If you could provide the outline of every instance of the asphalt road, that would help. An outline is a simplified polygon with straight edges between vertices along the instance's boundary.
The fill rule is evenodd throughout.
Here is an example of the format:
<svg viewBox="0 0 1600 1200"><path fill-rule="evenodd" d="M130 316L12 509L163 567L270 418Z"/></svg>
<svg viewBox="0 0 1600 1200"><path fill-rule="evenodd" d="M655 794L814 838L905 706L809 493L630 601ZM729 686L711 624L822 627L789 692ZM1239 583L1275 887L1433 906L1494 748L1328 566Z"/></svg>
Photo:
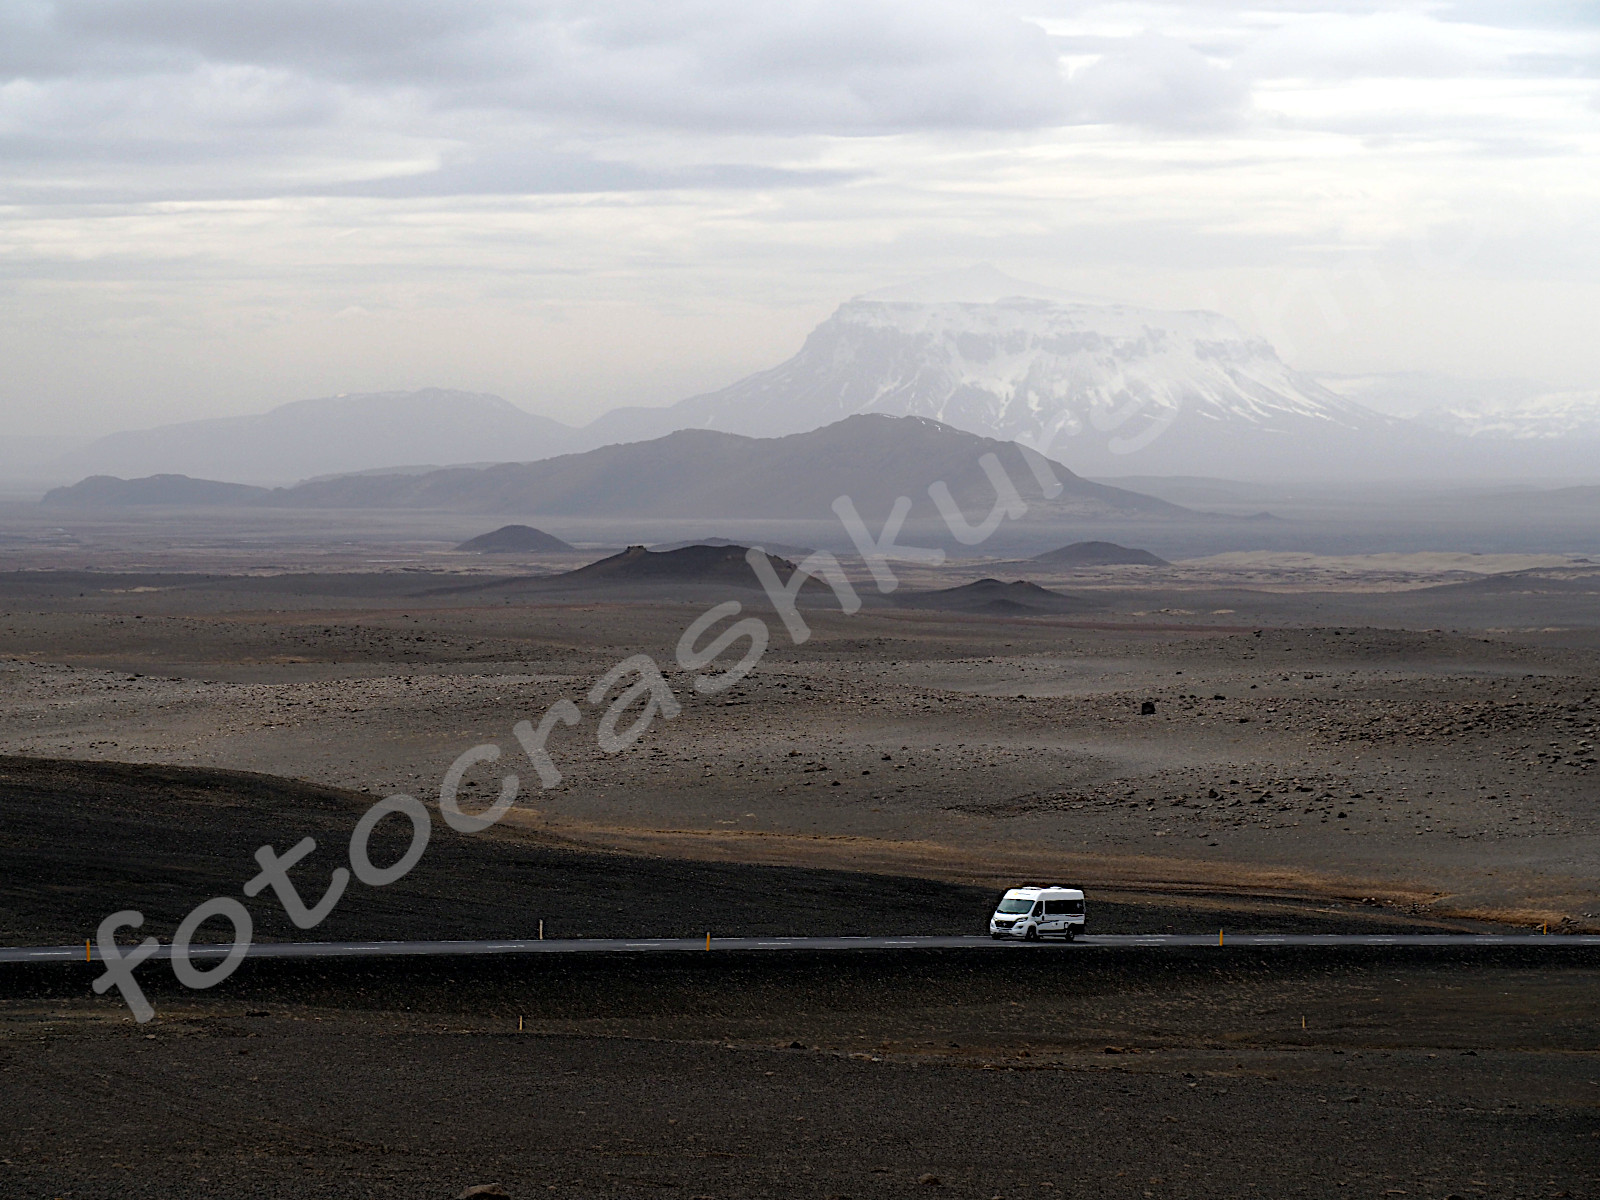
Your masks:
<svg viewBox="0 0 1600 1200"><path fill-rule="evenodd" d="M1517 945L1600 946L1600 935L1484 934L1397 934L1393 935L1271 934L1227 933L1216 935L1151 934L1089 935L1068 943L1056 938L1031 944L1011 939L995 940L987 936L711 938L665 939L572 939L478 941L384 941L336 943L255 943L248 952L254 957L289 958L344 958L401 956L548 954L599 954L657 952L946 949L1043 950L1089 950L1099 947L1204 947L1338 946L1489 947ZM0 963L98 960L99 954L86 945L73 946L0 948ZM192 959L221 957L231 951L229 945L194 944L190 951ZM170 959L170 946L161 945L151 959Z"/></svg>

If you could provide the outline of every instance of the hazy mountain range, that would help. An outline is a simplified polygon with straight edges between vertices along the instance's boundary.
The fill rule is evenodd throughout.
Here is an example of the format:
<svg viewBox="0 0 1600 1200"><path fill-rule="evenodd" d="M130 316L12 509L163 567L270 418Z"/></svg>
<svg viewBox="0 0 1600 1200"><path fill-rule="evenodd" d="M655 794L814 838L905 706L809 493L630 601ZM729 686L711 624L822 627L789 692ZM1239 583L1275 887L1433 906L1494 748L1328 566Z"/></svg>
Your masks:
<svg viewBox="0 0 1600 1200"><path fill-rule="evenodd" d="M1017 444L982 438L927 419L861 415L801 434L762 439L708 430L682 430L650 441L619 444L532 462L442 469L423 473L359 474L323 479L279 489L217 483L170 475L131 480L99 476L48 493L44 503L62 507L208 504L340 509L404 509L555 516L739 517L835 520L833 501L848 494L874 529L902 495L912 498L922 519L938 519L928 488L942 482L959 508L980 517L996 503L996 489L979 460L993 453L1020 496L1035 515L1160 518L1187 514L1184 508L1142 494L1081 479L1059 463L1051 466L1060 493L1047 497L1035 471Z"/></svg>
<svg viewBox="0 0 1600 1200"><path fill-rule="evenodd" d="M66 453L54 465L62 475L146 476L166 473L245 483L284 483L321 475L407 465L539 459L572 449L572 428L525 411L497 396L439 389L348 395L295 402L259 415L201 420L111 435Z"/></svg>
<svg viewBox="0 0 1600 1200"><path fill-rule="evenodd" d="M1556 392L1522 380L1489 387L1425 375L1311 376L1285 364L1271 347L1216 313L1160 311L1070 295L1009 279L988 267L848 300L810 334L794 358L729 386L664 408L622 408L578 429L524 411L496 396L438 389L342 396L292 403L257 416L205 420L112 435L52 456L41 442L18 451L40 477L180 475L241 483L276 484L363 471L424 472L427 467L466 463L531 462L695 428L769 439L814 430L854 415L922 416L980 436L1029 445L1081 474L1355 478L1588 476L1600 461L1600 391Z"/></svg>
<svg viewBox="0 0 1600 1200"><path fill-rule="evenodd" d="M1427 427L1483 441L1551 441L1568 438L1590 440L1600 437L1600 389L1558 391L1531 379L1468 380L1417 372L1368 376L1319 376L1320 380L1332 390L1366 406L1409 419Z"/></svg>

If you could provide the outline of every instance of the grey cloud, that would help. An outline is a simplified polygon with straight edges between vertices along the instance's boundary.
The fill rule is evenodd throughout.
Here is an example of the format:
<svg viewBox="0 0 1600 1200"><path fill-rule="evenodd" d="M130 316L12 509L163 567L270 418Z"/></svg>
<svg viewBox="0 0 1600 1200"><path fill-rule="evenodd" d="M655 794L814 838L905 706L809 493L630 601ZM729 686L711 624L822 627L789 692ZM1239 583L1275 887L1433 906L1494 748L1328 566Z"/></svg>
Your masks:
<svg viewBox="0 0 1600 1200"><path fill-rule="evenodd" d="M1503 60L1494 40L1426 14L1308 0L1241 2L1210 0L1168 7L1192 31L1182 40L1152 32L1129 38L1090 33L1048 35L1002 0L822 0L766 5L730 0L101 0L5 0L0 6L0 196L53 196L124 195L450 194L455 192L818 185L854 176L802 168L813 138L932 131L1028 132L1081 122L1195 133L1234 128L1251 116L1251 81L1273 78L1503 71L1579 77L1593 70L1593 40L1574 37L1572 54ZM1576 7L1534 3L1529 22L1583 24ZM1064 0L1041 0L1043 14L1067 19L1087 7ZM1062 50L1098 56L1065 78ZM1447 13L1463 24L1480 16L1480 6L1458 2ZM1286 18L1275 30L1260 15L1277 12Z"/></svg>
<svg viewBox="0 0 1600 1200"><path fill-rule="evenodd" d="M384 198L469 195L516 195L681 189L761 189L829 185L863 178L862 173L830 170L810 170L715 163L676 168L651 168L623 162L608 162L575 155L493 157L443 166L434 171L412 175L392 176L311 189L316 195L342 195Z"/></svg>
<svg viewBox="0 0 1600 1200"><path fill-rule="evenodd" d="M88 65L126 75L188 72L207 62L273 68L321 80L420 91L440 106L485 105L657 127L726 128L850 134L921 128L1033 128L1059 120L1065 95L1054 53L1042 29L981 0L824 0L802 5L751 5L730 0L693 0L672 4L623 0L599 7L562 0L482 0L448 5L420 0L113 0L20 0L20 11L4 19L0 72L33 78L70 75Z"/></svg>
<svg viewBox="0 0 1600 1200"><path fill-rule="evenodd" d="M936 130L1031 130L1067 120L1067 93L1057 54L1043 30L987 0L819 0L797 5L751 5L734 0L616 0L601 6L565 0L138 0L13 0L0 8L0 136L12 150L0 175L3 195L78 197L112 191L119 167L125 195L434 194L486 190L623 190L681 186L779 186L824 183L854 176L795 168L781 139ZM649 143L647 165L605 161L618 154L554 151L554 145L617 146L626 138ZM767 160L731 163L714 149L715 138L733 134L764 147ZM199 178L178 176L172 166L207 163Z"/></svg>
<svg viewBox="0 0 1600 1200"><path fill-rule="evenodd" d="M870 134L922 128L1036 128L1063 120L1066 94L1056 54L1042 30L995 7L958 0L824 0L810 4L762 6L711 4L690 6L696 20L665 29L655 5L641 35L636 8L612 7L605 21L566 24L554 73L527 76L519 82L515 97L537 109L698 128Z"/></svg>
<svg viewBox="0 0 1600 1200"><path fill-rule="evenodd" d="M1510 66L1503 39L1487 37L1477 30L1414 13L1390 11L1353 17L1342 13L1325 13L1275 28L1250 41L1235 61L1240 68L1259 78L1304 78L1334 80L1378 77L1433 78L1504 73Z"/></svg>
<svg viewBox="0 0 1600 1200"><path fill-rule="evenodd" d="M1218 66L1187 43L1149 31L1102 55L1099 59L1073 73L1070 81L1076 118L1092 122L1114 122L1178 130L1208 130L1237 123L1249 103L1249 87L1245 80L1228 68Z"/></svg>
<svg viewBox="0 0 1600 1200"><path fill-rule="evenodd" d="M533 145L456 153L418 169L349 178L348 163L341 179L287 179L274 166L295 154L303 164L310 149L297 139L272 134L233 139L225 155L201 145L90 139L68 150L49 138L0 137L0 159L13 165L8 179L0 180L0 203L137 203L170 200L233 200L289 196L342 196L399 199L427 197L557 194L692 189L742 190L826 186L866 178L864 172L715 162L677 166L647 166ZM329 145L321 153L331 172L338 148ZM64 178L51 168L72 165ZM87 166L76 163L85 154L94 160Z"/></svg>
<svg viewBox="0 0 1600 1200"><path fill-rule="evenodd" d="M1457 0L1442 6L1437 12L1441 19L1508 28L1539 28L1600 30L1600 9L1590 0L1518 0L1514 3L1507 3L1503 0Z"/></svg>

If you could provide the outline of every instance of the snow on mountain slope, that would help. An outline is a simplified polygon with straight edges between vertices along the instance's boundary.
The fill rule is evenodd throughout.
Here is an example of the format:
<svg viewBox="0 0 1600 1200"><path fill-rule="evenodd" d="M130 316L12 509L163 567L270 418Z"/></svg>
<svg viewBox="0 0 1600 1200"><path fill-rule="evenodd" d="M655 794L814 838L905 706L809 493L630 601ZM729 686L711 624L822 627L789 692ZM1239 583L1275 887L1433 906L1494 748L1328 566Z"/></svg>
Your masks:
<svg viewBox="0 0 1600 1200"><path fill-rule="evenodd" d="M701 427L768 437L803 431L861 413L927 417L982 436L1019 441L1082 470L1135 469L1124 459L1165 442L1159 469L1198 468L1215 472L1218 440L1314 440L1329 435L1364 438L1389 434L1399 423L1345 398L1283 363L1265 340L1248 336L1225 317L1210 312L1160 312L1122 304L1085 301L980 272L947 287L924 284L849 300L812 332L795 358L724 389L660 410L620 410L583 431L586 437L636 430ZM980 300L943 298L963 290Z"/></svg>
<svg viewBox="0 0 1600 1200"><path fill-rule="evenodd" d="M1420 415L1419 419L1430 426L1473 438L1531 440L1570 438L1600 439L1600 390L1591 391L1552 392L1491 403L1453 406Z"/></svg>
<svg viewBox="0 0 1600 1200"><path fill-rule="evenodd" d="M1363 376L1319 375L1319 382L1356 403L1394 415L1409 418L1426 427L1473 439L1524 441L1567 439L1600 440L1600 390L1561 390L1535 380L1516 378L1470 379L1424 372L1406 372Z"/></svg>

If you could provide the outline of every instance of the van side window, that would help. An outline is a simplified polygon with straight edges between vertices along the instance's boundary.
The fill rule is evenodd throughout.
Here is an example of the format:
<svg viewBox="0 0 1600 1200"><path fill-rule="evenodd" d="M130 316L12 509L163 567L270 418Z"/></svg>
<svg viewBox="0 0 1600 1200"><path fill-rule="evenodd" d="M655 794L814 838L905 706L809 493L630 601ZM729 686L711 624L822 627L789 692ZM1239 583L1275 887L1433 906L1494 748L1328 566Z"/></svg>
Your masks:
<svg viewBox="0 0 1600 1200"><path fill-rule="evenodd" d="M1045 913L1048 915L1056 915L1071 912L1070 901L1060 900L1047 900L1045 903Z"/></svg>
<svg viewBox="0 0 1600 1200"><path fill-rule="evenodd" d="M1085 910L1085 902L1082 900L1069 900L1060 902L1064 913L1075 914L1083 914Z"/></svg>

